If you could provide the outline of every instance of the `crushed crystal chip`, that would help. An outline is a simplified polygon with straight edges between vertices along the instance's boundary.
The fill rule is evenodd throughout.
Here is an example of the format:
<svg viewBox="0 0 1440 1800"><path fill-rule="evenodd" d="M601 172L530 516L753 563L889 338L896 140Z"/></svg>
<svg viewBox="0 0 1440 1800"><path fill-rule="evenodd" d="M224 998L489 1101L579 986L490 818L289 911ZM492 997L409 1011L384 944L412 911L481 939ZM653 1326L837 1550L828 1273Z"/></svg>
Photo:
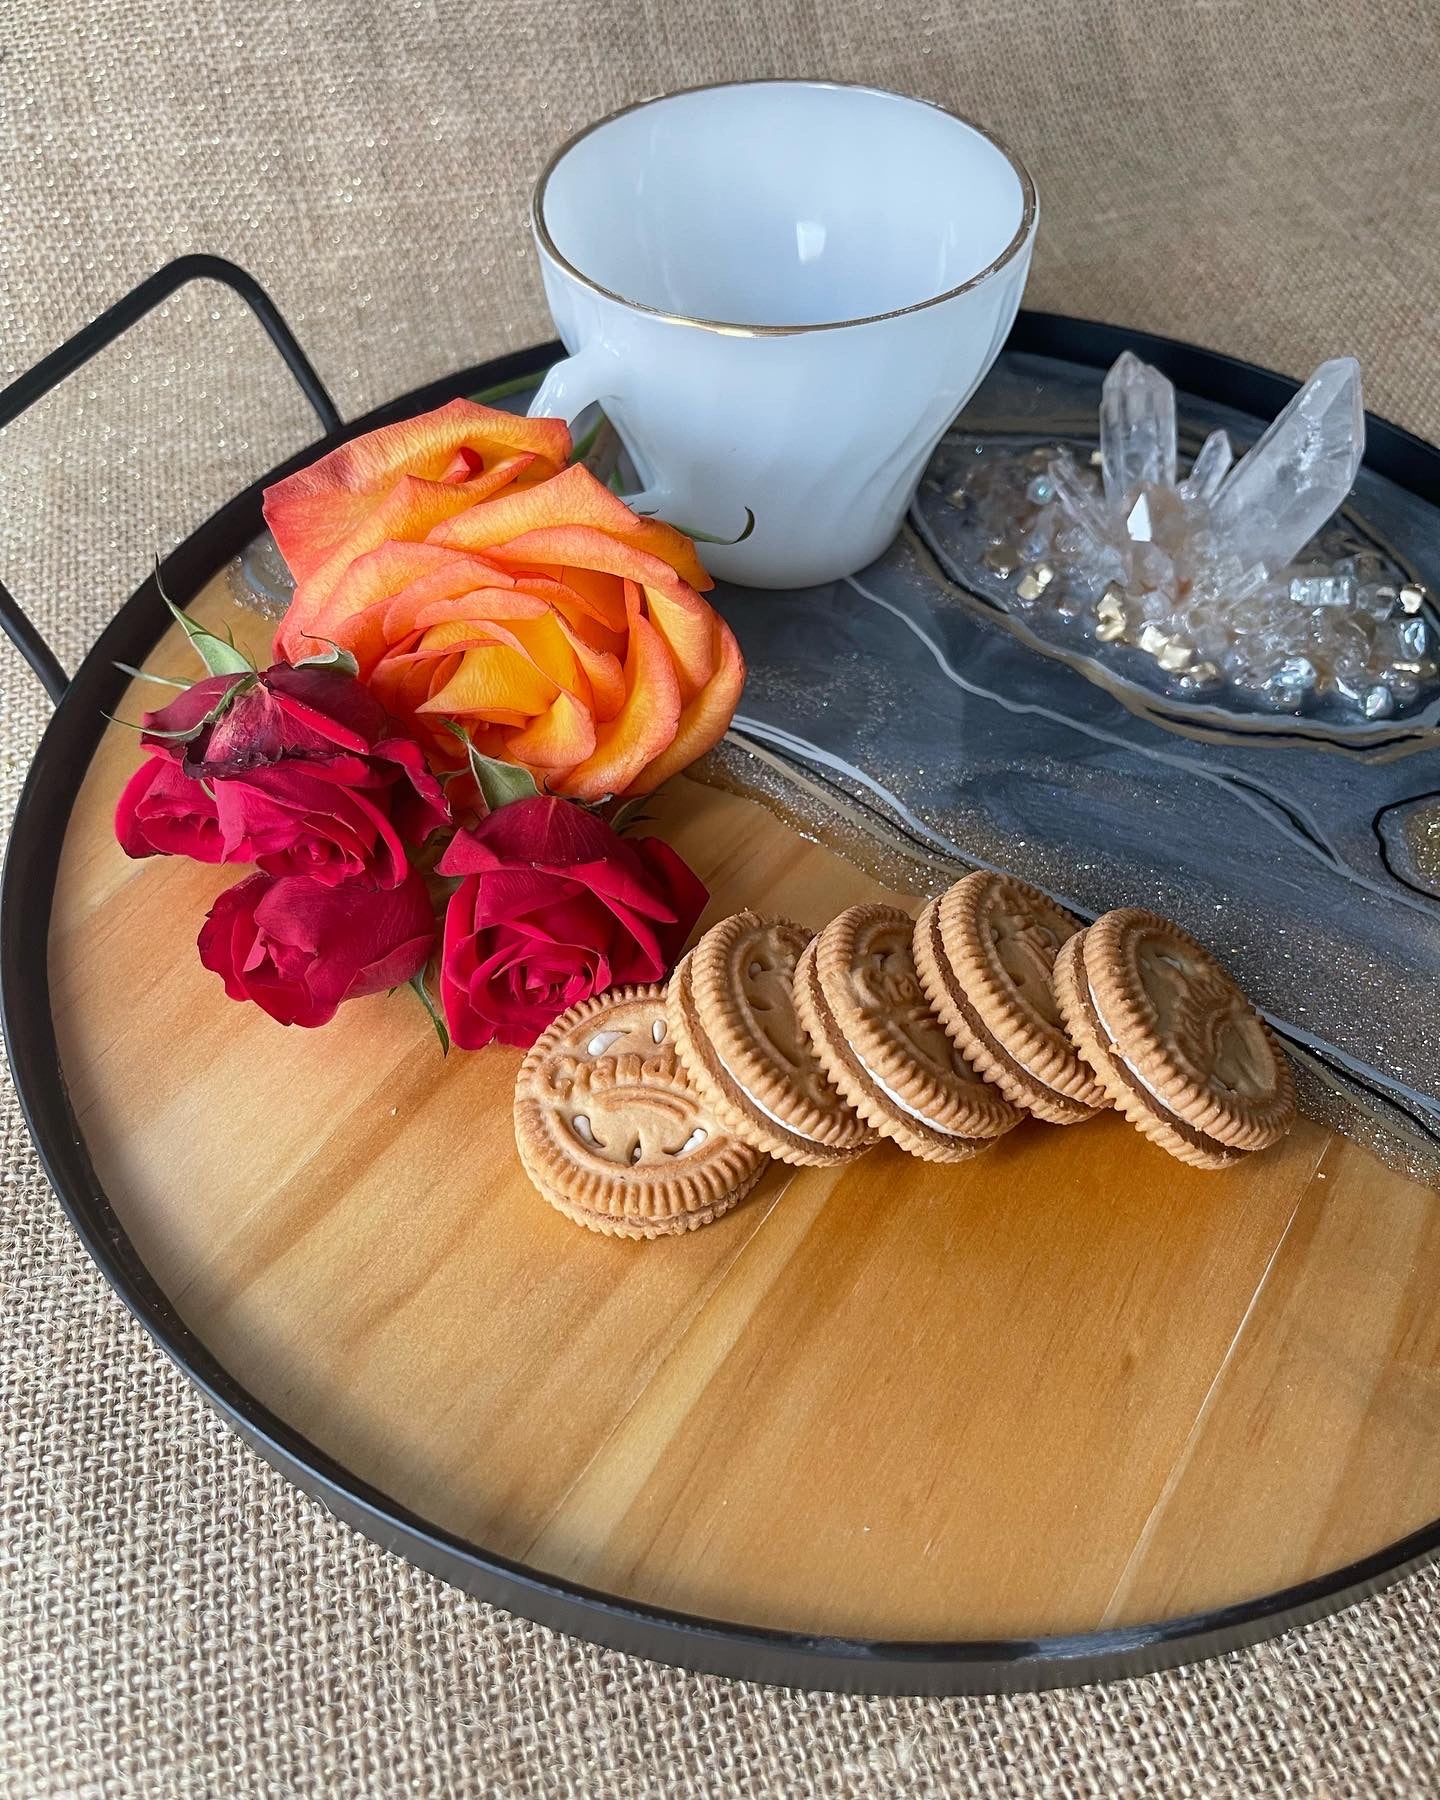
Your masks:
<svg viewBox="0 0 1440 1800"><path fill-rule="evenodd" d="M1276 679L1285 684L1307 689L1316 685L1318 675L1315 665L1308 658L1301 656L1285 658L1275 671Z"/></svg>
<svg viewBox="0 0 1440 1800"><path fill-rule="evenodd" d="M1363 710L1366 717L1372 719L1387 717L1394 711L1394 698L1390 688L1384 684L1376 684L1366 689L1363 699Z"/></svg>
<svg viewBox="0 0 1440 1800"><path fill-rule="evenodd" d="M1343 607L1351 605L1355 597L1355 583L1348 574L1332 575L1307 573L1292 577L1289 584L1289 597L1298 605L1309 607Z"/></svg>

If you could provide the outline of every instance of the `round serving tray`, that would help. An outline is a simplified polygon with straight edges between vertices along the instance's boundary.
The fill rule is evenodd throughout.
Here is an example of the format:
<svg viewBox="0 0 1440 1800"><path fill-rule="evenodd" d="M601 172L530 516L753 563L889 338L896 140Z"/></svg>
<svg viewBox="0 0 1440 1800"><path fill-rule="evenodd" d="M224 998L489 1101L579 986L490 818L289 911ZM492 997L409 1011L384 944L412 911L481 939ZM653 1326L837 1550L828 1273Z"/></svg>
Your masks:
<svg viewBox="0 0 1440 1800"><path fill-rule="evenodd" d="M1440 1267L1437 1197L1312 1120L1279 1150L1218 1178L1181 1168L1111 1117L1072 1132L1026 1127L977 1162L947 1171L881 1151L842 1171L774 1171L735 1214L684 1241L624 1245L576 1231L529 1190L509 1140L514 1052L440 1058L426 1020L405 998L357 1002L323 1033L285 1032L227 1001L193 956L193 925L230 874L165 859L132 865L114 845L109 816L136 746L105 714L135 717L145 700L116 662L183 672L187 654L150 580L126 602L60 698L20 799L5 869L0 954L5 1034L25 1113L49 1177L86 1247L134 1314L242 1435L290 1479L386 1548L500 1606L607 1645L699 1670L814 1688L943 1693L1038 1687L1139 1673L1246 1644L1370 1594L1440 1549L1440 1349L1433 1304ZM892 870L881 883L741 792L684 779L658 799L658 826L710 882L714 915L757 902L818 924L851 898L921 889ZM559 351L549 345L454 375L344 427L236 497L166 559L170 595L263 651L268 627L236 606L222 572L261 528L262 487L331 445L382 422L542 369ZM1279 378L1187 347L1049 316L1023 315L1010 349L1102 368L1127 344L1160 360L1183 387L1268 418L1293 389ZM1376 425L1370 461L1411 492L1440 491L1440 452Z"/></svg>

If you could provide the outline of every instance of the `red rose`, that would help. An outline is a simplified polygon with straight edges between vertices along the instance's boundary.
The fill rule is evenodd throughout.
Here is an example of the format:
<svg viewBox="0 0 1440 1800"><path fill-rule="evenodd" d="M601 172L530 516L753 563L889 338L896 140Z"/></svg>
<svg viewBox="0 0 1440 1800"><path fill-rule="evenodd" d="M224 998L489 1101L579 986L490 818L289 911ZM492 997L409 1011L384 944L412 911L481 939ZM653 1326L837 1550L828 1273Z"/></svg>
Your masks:
<svg viewBox="0 0 1440 1800"><path fill-rule="evenodd" d="M230 998L252 1000L279 1023L314 1027L326 1024L343 1001L391 988L411 979L427 963L437 928L424 878L411 870L401 884L382 889L356 884L336 887L297 877L250 876L220 894L201 929L198 942L201 964L221 975Z"/></svg>
<svg viewBox="0 0 1440 1800"><path fill-rule="evenodd" d="M395 886L406 876L405 841L420 842L451 816L443 793L415 742L399 733L381 707L358 681L334 670L278 665L260 673L207 677L146 718L142 741L208 792L217 835L169 831L165 842L146 826L137 829L126 809L130 788L117 811L116 832L128 854L199 854L190 845L205 842L208 861L253 862L270 875L303 875L330 885L363 877L372 884ZM164 787L165 803L179 808L179 790L172 779Z"/></svg>
<svg viewBox="0 0 1440 1800"><path fill-rule="evenodd" d="M201 862L216 863L225 860L222 833L214 799L200 782L187 776L173 760L160 753L149 758L130 778L117 805L115 820L116 836L127 855L138 858L156 854L185 856Z"/></svg>
<svg viewBox="0 0 1440 1800"><path fill-rule="evenodd" d="M592 813L557 798L537 797L504 806L452 841L437 867L440 873L464 878L447 905L440 976L441 1001L451 1038L461 1048L478 1049L494 1040L525 1047L565 1008L613 985L657 981L667 973L706 902L708 892L677 854L659 839L624 840Z"/></svg>

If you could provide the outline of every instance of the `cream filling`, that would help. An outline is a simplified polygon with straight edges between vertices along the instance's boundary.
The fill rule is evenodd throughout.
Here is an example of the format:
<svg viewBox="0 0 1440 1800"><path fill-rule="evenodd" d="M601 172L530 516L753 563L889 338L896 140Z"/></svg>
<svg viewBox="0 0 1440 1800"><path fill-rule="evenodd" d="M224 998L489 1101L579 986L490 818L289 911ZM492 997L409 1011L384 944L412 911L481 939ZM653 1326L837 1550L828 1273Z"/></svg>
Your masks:
<svg viewBox="0 0 1440 1800"><path fill-rule="evenodd" d="M1121 1050L1100 1006L1087 976L1086 989L1090 1004L1107 1042L1110 1052L1118 1058L1122 1065L1164 1108L1166 1112L1174 1116L1174 1109L1171 1102Z"/></svg>
<svg viewBox="0 0 1440 1800"><path fill-rule="evenodd" d="M883 1094L904 1113L935 1132L958 1140L969 1141L970 1135L941 1124L919 1110L888 1086L875 1072L852 1043L849 1048L866 1075Z"/></svg>
<svg viewBox="0 0 1440 1800"><path fill-rule="evenodd" d="M748 1101L769 1120L783 1131L812 1143L822 1143L823 1141L773 1112L763 1101L747 1087L721 1053L717 1045L711 1039L710 1048L721 1068Z"/></svg>

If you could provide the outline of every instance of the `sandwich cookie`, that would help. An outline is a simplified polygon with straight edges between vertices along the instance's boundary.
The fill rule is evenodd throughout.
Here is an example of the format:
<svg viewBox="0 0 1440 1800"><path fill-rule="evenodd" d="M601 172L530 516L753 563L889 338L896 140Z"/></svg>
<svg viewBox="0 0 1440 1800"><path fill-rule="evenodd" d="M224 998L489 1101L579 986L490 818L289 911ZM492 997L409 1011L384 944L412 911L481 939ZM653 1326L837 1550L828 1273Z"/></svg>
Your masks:
<svg viewBox="0 0 1440 1800"><path fill-rule="evenodd" d="M963 1161L1020 1121L1021 1113L974 1071L951 1042L921 991L912 952L913 920L899 908L881 904L861 904L842 913L806 948L796 968L796 1008L825 1073L865 1121L914 1156L937 1162Z"/></svg>
<svg viewBox="0 0 1440 1800"><path fill-rule="evenodd" d="M1139 908L1112 911L1066 941L1055 964L1054 991L1068 1033L1119 1109L1145 1135L1180 1160L1201 1168L1223 1168L1285 1136L1297 1111L1288 1066L1272 1035L1238 985L1197 941L1169 920Z"/></svg>
<svg viewBox="0 0 1440 1800"><path fill-rule="evenodd" d="M1052 989L1053 964L1061 947L1082 925L1036 888L1008 875L977 870L925 907L914 929L914 956L922 987L950 1037L968 1060L1015 1104L1053 1124L1081 1123L1111 1105L1109 1096L1068 1038Z"/></svg>
<svg viewBox="0 0 1440 1800"><path fill-rule="evenodd" d="M662 987L620 988L579 1004L556 1020L526 1055L517 1078L513 1117L517 1148L527 1175L550 1204L574 1221L598 1232L637 1239L679 1234L711 1222L733 1207L759 1179L767 1159L732 1135L688 1079L670 1040Z"/></svg>
<svg viewBox="0 0 1440 1800"><path fill-rule="evenodd" d="M813 934L794 923L745 912L726 918L707 932L676 968L667 989L666 1014L674 1046L691 1080L726 1127L742 1141L771 1156L796 1165L824 1166L851 1159L875 1141L877 1134L852 1111L825 1075L797 1015L793 987L795 968Z"/></svg>

